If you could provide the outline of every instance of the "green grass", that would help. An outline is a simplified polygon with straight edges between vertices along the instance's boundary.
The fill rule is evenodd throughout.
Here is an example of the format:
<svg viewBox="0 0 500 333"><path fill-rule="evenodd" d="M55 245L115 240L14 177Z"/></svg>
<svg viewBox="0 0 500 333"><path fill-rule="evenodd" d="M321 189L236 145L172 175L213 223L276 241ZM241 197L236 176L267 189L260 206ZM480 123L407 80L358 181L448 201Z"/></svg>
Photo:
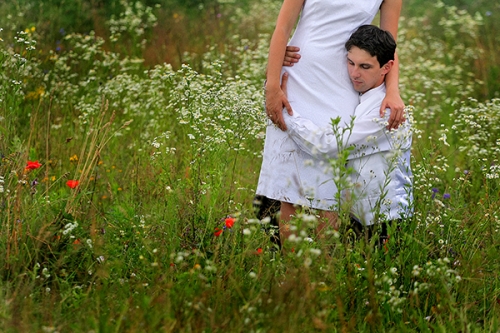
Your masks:
<svg viewBox="0 0 500 333"><path fill-rule="evenodd" d="M155 27L153 18L174 17L156 10L121 16L118 9L99 16L102 24L115 15L117 32L136 15L143 30L124 31L113 41L110 22L102 35L67 29L64 34L43 30L31 12L0 32L0 231L0 332L243 332L342 332L363 331L386 332L496 332L500 329L499 234L500 224L499 141L500 106L495 71L499 62L491 53L498 37L480 17L446 6L403 18L399 40L402 96L412 108L415 129L412 166L414 174L414 217L406 219L383 249L361 241L351 244L342 229L328 242L304 242L315 222L308 211L295 220L298 238L282 253L273 251L263 221L255 220L252 203L259 171L264 129L263 95L262 86L270 28L264 21L276 18L277 2L263 1L249 6L221 5L221 14L234 14L219 33L235 32L207 48L205 42L220 35L207 33L175 54L162 47L158 32L166 31L163 19ZM175 28L186 44L188 27L203 15L189 10ZM236 224L214 237L215 228L222 229L227 216L236 217ZM40 161L41 168L26 170L27 161ZM176 59L171 66L160 61L167 54ZM48 16L60 13L57 8L46 7ZM73 190L65 184L69 180L80 180ZM21 10L30 2L16 2ZM12 16L15 8L3 3Z"/></svg>

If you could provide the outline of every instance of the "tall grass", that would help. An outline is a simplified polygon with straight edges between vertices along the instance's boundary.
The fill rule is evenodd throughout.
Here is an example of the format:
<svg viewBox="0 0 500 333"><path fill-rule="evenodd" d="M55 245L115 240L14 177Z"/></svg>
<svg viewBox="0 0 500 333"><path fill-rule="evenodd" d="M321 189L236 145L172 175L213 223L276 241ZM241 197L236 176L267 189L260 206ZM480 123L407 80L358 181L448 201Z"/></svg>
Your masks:
<svg viewBox="0 0 500 333"><path fill-rule="evenodd" d="M269 35L248 39L243 33L208 48L200 55L181 54L185 65L158 64L145 67L145 58L151 56L161 13L135 5L106 19L109 35L58 31L60 42L48 51L41 28L29 22L0 32L0 155L0 265L1 332L62 332L251 331L255 332L366 331L396 332L429 331L498 331L500 293L498 252L499 240L499 99L485 99L496 88L476 70L490 53L483 42L497 37L484 34L484 18L441 3L434 7L434 16L404 17L399 38L402 94L414 110L414 216L404 221L382 249L362 240L352 244L343 232L332 234L331 244L307 240L318 219L307 210L294 221L297 232L284 253L276 252L265 232L268 221L255 219L252 202L259 170L264 131L263 80ZM250 4L255 20L233 8L235 22L255 22L256 31L270 32L261 19L276 14L276 2ZM130 18L138 29L126 30Z"/></svg>

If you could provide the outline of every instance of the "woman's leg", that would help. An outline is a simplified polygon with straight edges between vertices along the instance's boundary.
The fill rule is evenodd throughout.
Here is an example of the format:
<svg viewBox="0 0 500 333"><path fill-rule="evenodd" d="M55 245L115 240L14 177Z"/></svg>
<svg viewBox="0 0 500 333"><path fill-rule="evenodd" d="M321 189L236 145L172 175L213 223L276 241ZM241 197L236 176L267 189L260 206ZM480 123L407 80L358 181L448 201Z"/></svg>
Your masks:
<svg viewBox="0 0 500 333"><path fill-rule="evenodd" d="M294 232L290 230L290 223L291 217L295 215L297 211L297 209L293 204L285 202L281 202L280 216L279 221L279 228L281 243L283 246L283 242ZM339 228L337 223L338 217L337 213L332 211L320 211L320 220L318 225L316 229L316 234L319 239L324 239L326 236L326 231L331 230L338 230Z"/></svg>
<svg viewBox="0 0 500 333"><path fill-rule="evenodd" d="M281 242L282 246L284 244L283 243L292 233L289 222L290 222L292 216L296 214L296 208L293 204L285 202L281 202L280 214L279 221L279 230Z"/></svg>
<svg viewBox="0 0 500 333"><path fill-rule="evenodd" d="M321 211L319 215L320 215L320 220L317 229L316 228L317 237L321 239L321 238L325 238L326 234L325 236L326 231L331 230L338 230L339 228L338 224L337 223L338 216L336 212L330 211Z"/></svg>

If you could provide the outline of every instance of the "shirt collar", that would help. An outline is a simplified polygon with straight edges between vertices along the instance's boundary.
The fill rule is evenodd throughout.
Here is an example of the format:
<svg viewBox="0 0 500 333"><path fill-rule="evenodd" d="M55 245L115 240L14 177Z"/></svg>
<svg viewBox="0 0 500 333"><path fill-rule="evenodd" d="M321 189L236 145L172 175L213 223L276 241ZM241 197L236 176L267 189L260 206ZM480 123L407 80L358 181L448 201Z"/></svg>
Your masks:
<svg viewBox="0 0 500 333"><path fill-rule="evenodd" d="M360 100L360 104L361 103L368 99L370 96L375 95L381 92L385 93L386 90L385 83L383 83L377 87L371 89L366 92L359 95Z"/></svg>

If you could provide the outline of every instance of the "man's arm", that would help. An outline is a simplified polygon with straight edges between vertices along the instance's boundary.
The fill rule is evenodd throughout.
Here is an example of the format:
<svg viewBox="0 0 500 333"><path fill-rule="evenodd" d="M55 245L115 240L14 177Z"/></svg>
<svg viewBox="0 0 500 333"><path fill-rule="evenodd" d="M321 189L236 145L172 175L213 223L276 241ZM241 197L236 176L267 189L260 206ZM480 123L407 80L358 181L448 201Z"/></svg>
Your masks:
<svg viewBox="0 0 500 333"><path fill-rule="evenodd" d="M318 126L310 120L301 116L297 109L292 116L284 112L284 119L290 136L301 149L309 154L314 155L320 154L332 158L337 157L340 148L346 148L353 145L361 147L366 146L374 149L363 149L363 154L369 154L390 149L389 144L385 135L385 124L382 119L378 117L378 106L374 106L374 112L357 115L353 123L352 129L346 131L338 137L333 130L332 124L327 124L323 127ZM288 75L286 72L282 78L282 90L286 94ZM358 152L354 151L350 154L353 158ZM378 124L375 120L379 120Z"/></svg>
<svg viewBox="0 0 500 333"><path fill-rule="evenodd" d="M332 158L336 158L340 149L344 149L350 146L364 147L363 152L366 155L390 149L384 133L384 123L378 123L373 120L377 118L360 117L354 119L352 129L346 131L338 136L334 133L332 125L324 127L319 127L310 120L302 117L295 109L295 113L291 116L284 112L284 119L290 136L299 147L304 151L313 156L319 154ZM359 156L359 151L354 150L351 154L352 158Z"/></svg>

